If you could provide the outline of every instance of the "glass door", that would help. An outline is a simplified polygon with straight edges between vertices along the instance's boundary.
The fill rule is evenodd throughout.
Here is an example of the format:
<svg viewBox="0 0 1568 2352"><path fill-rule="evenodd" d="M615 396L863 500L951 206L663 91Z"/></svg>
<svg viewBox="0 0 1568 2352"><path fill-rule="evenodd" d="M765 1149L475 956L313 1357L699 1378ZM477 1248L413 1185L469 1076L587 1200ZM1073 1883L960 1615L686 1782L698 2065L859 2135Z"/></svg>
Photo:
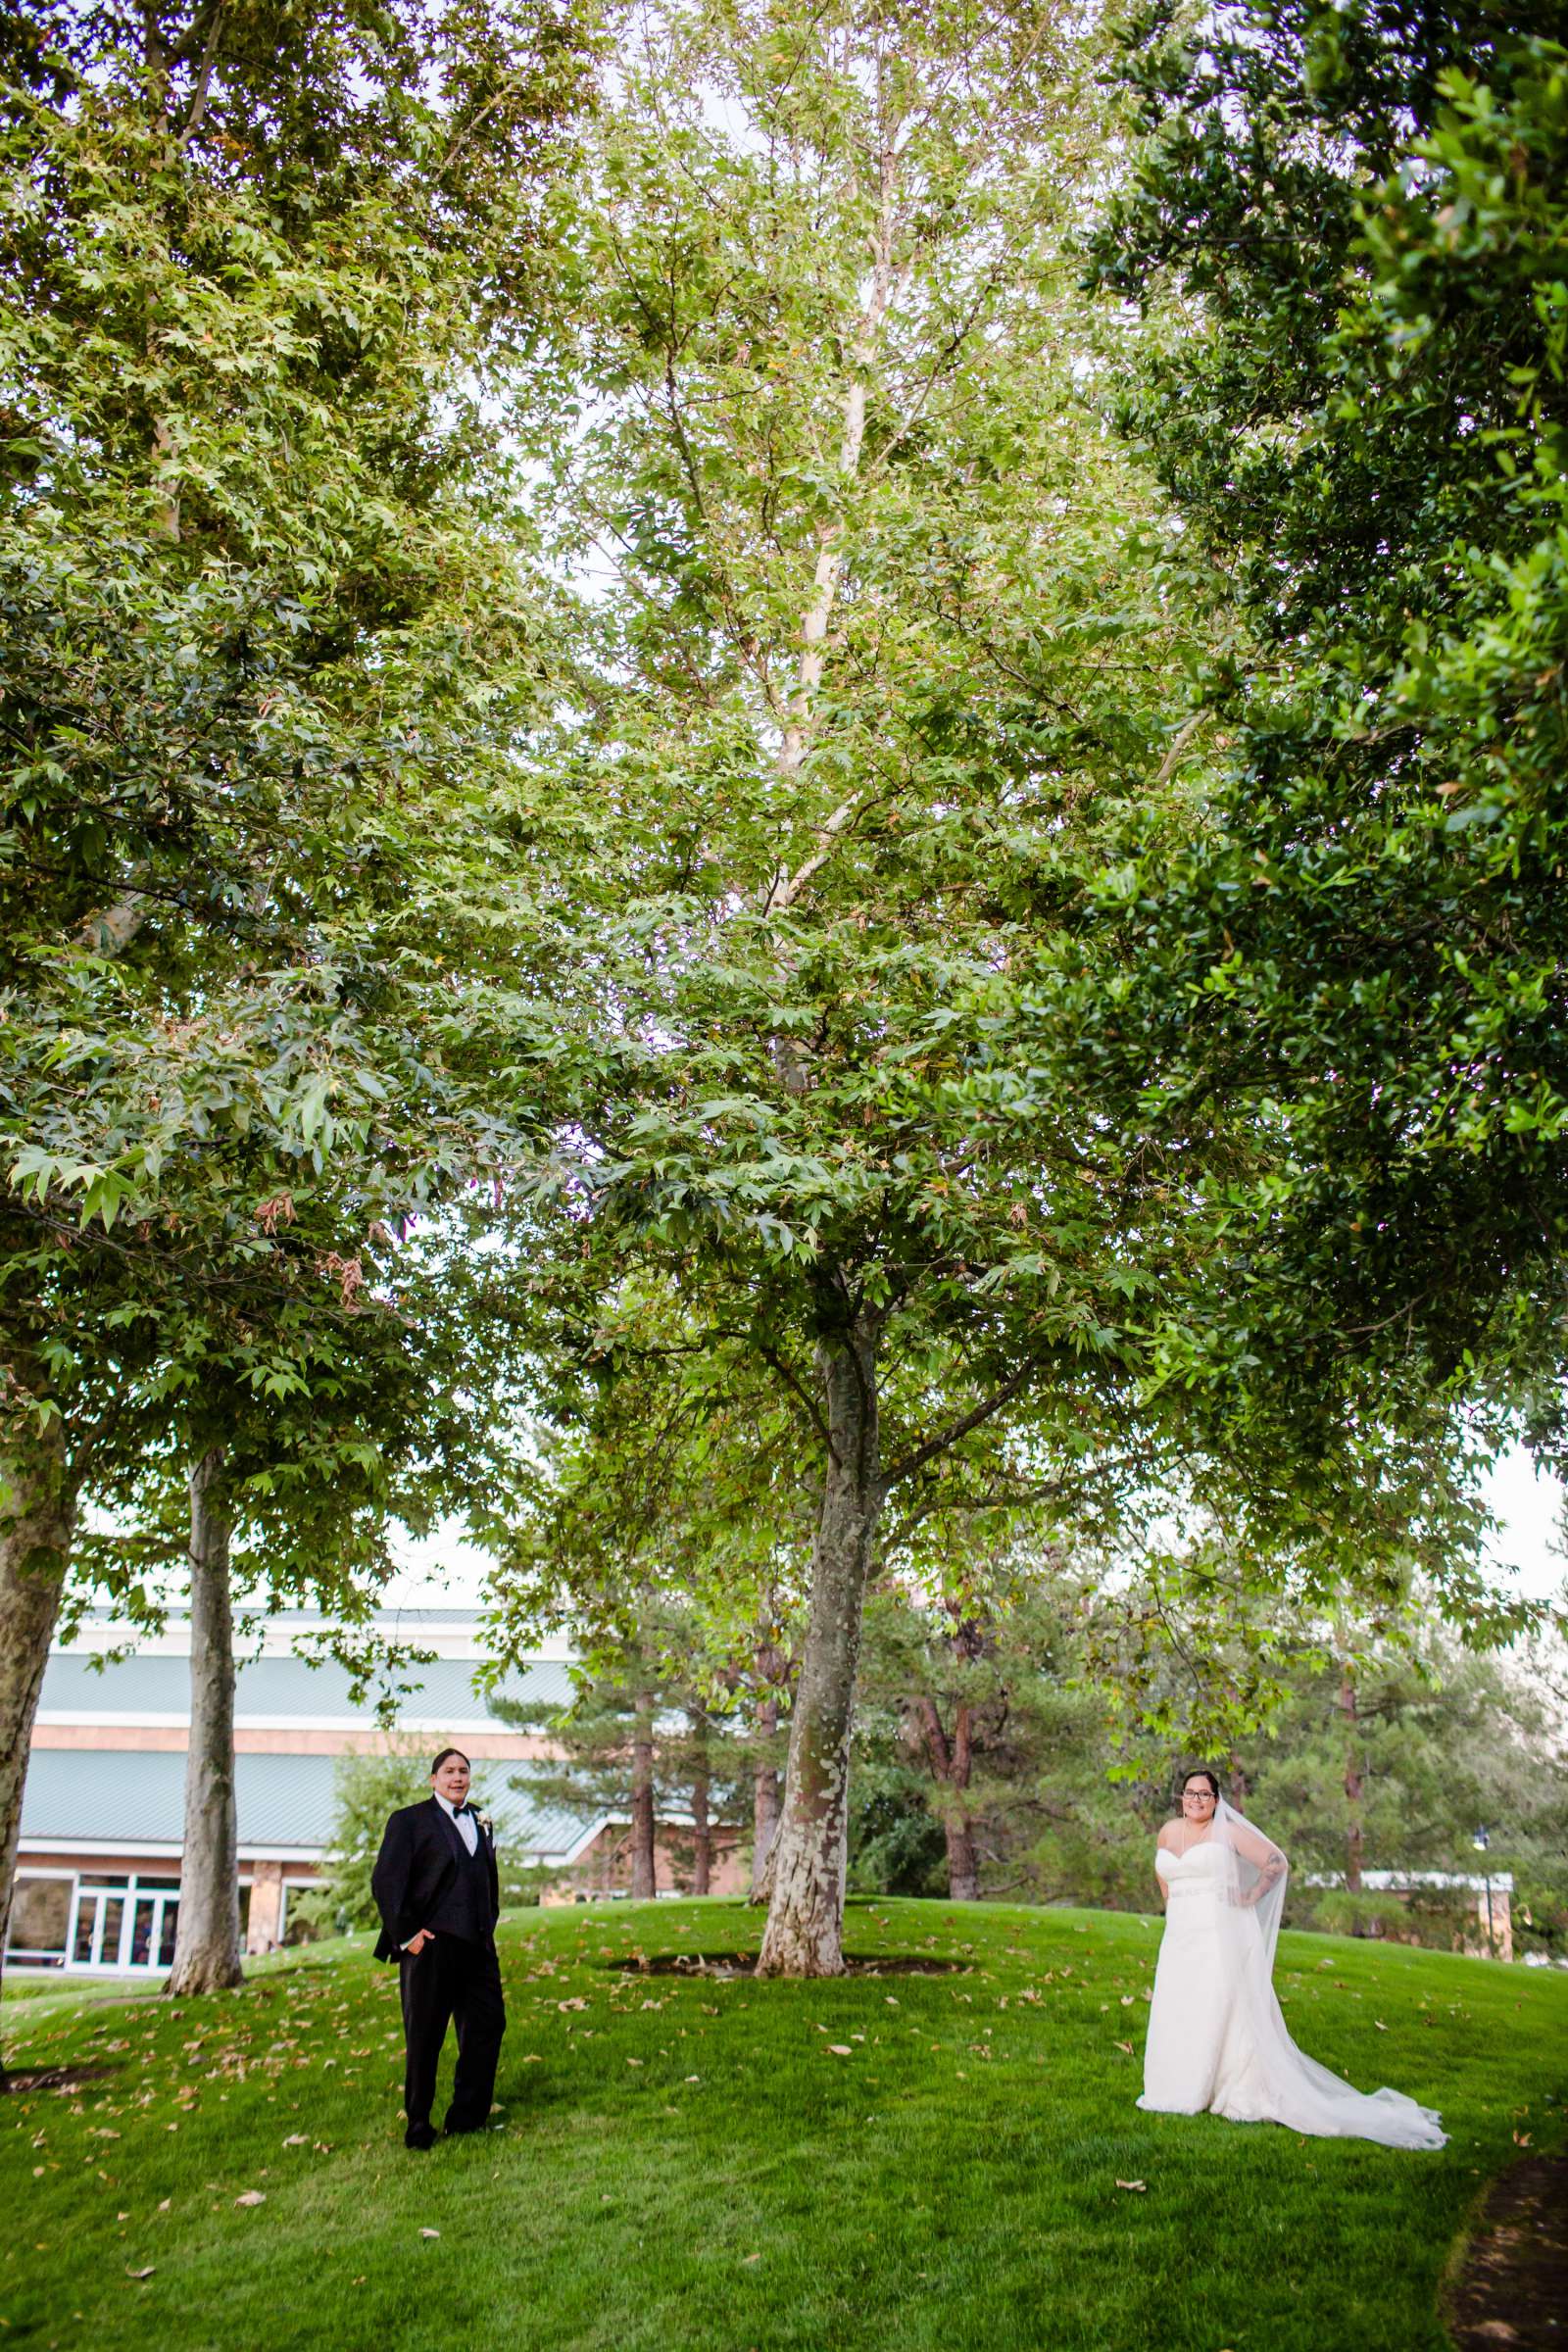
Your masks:
<svg viewBox="0 0 1568 2352"><path fill-rule="evenodd" d="M105 1887L77 1886L71 1949L74 1967L115 1969L122 1965L121 1954L125 1923L126 1896L122 1888L115 1891Z"/></svg>
<svg viewBox="0 0 1568 2352"><path fill-rule="evenodd" d="M176 1894L138 1890L133 1898L129 1934L129 1945L124 1964L132 1968L159 1968L169 1966L172 1963L178 1904Z"/></svg>
<svg viewBox="0 0 1568 2352"><path fill-rule="evenodd" d="M178 1906L177 1882L120 1882L118 1886L84 1884L77 1886L70 1944L70 1964L74 1969L107 1971L152 1970L168 1968L172 1963Z"/></svg>

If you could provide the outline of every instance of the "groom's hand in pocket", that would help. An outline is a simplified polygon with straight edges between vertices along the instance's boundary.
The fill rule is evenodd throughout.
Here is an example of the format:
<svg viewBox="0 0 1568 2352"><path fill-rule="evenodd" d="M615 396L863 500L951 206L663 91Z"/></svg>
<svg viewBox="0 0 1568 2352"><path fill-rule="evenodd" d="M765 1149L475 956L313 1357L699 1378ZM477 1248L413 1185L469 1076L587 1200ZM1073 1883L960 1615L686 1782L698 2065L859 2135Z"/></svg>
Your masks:
<svg viewBox="0 0 1568 2352"><path fill-rule="evenodd" d="M434 1931L423 1930L418 1932L404 1948L409 1957L417 1957L426 1945L434 1940Z"/></svg>

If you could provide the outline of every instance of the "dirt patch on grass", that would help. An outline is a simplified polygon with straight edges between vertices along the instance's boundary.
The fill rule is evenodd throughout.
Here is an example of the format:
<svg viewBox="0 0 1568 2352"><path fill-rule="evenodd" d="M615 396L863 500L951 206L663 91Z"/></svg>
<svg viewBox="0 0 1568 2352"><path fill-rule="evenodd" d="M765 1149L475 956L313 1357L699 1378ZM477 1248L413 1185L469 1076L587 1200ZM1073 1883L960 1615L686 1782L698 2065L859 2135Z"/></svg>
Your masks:
<svg viewBox="0 0 1568 2352"><path fill-rule="evenodd" d="M20 2094L46 2091L65 2093L74 2092L116 2072L116 2066L107 2062L85 2062L74 2065L51 2068L13 2070L0 2077L0 2094Z"/></svg>
<svg viewBox="0 0 1568 2352"><path fill-rule="evenodd" d="M1457 2352L1495 2352L1498 2346L1533 2352L1554 2344L1568 2344L1568 2155L1531 2157L1510 2170L1488 2193L1459 2274L1447 2295L1445 2319Z"/></svg>
<svg viewBox="0 0 1568 2352"><path fill-rule="evenodd" d="M739 1978L754 1976L759 1954L722 1952L718 1953L668 1953L624 1955L602 1964L618 1972L637 1976ZM846 1955L846 1973L852 1977L935 1976L965 1972L972 1966L971 1962L921 1956L891 1955L859 1956Z"/></svg>

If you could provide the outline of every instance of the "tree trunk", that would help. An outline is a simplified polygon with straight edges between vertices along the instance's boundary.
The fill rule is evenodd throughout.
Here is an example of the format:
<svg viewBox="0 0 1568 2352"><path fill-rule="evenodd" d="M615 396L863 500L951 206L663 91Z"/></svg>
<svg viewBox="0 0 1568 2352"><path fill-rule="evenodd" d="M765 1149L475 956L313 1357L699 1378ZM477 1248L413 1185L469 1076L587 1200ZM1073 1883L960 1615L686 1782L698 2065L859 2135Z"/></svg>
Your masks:
<svg viewBox="0 0 1568 2352"><path fill-rule="evenodd" d="M167 1990L179 1995L213 1991L236 1984L244 1979L239 1933L234 1739L233 1732L235 1679L229 1577L230 1516L221 1483L224 1465L220 1448L213 1447L190 1476L190 1532L191 1719L185 1782L184 1831L174 1960Z"/></svg>
<svg viewBox="0 0 1568 2352"><path fill-rule="evenodd" d="M852 1329L818 1342L830 1448L821 1512L813 1544L810 1610L794 1708L782 1811L772 1847L773 1889L758 1968L759 1975L833 1976L844 1973L842 1930L847 1862L847 1796L855 1687L866 1582L882 1501L876 1391L878 1324L862 1315Z"/></svg>
<svg viewBox="0 0 1568 2352"><path fill-rule="evenodd" d="M632 1748L631 1826L631 1896L635 1899L652 1899L657 1891L654 1756L654 1713L652 1696L641 1690L636 1694Z"/></svg>
<svg viewBox="0 0 1568 2352"><path fill-rule="evenodd" d="M944 1823L947 1850L950 1899L956 1901L977 1901L979 1897L978 1862L972 1821L967 1812L949 1812Z"/></svg>
<svg viewBox="0 0 1568 2352"><path fill-rule="evenodd" d="M41 1431L0 1451L0 1969L3 1961L13 1898L24 1793L33 1723L70 1563L75 1517L75 1496L69 1470L63 1425L55 1418Z"/></svg>
<svg viewBox="0 0 1568 2352"><path fill-rule="evenodd" d="M932 1773L944 1794L942 1818L947 1851L950 1900L979 1900L978 1865L972 1817L960 1799L971 1784L973 1759L973 1718L968 1704L958 1703L951 1742L944 1729L936 1701L927 1693L921 1693L911 1706L917 1741L921 1739Z"/></svg>
<svg viewBox="0 0 1568 2352"><path fill-rule="evenodd" d="M754 1846L750 1902L757 1903L771 1899L769 1861L781 1809L781 1778L772 1760L771 1743L780 1722L778 1697L770 1694L758 1708L757 1728L760 1739L769 1741L768 1749L754 1769Z"/></svg>
<svg viewBox="0 0 1568 2352"><path fill-rule="evenodd" d="M1352 1674L1348 1662L1343 1664L1338 1703L1343 1716L1346 1739L1344 1788L1347 1803L1347 1852L1346 1885L1348 1892L1360 1893L1362 1886L1363 1843L1362 1798L1363 1792L1357 1707ZM1352 1934L1364 1933L1359 1920L1352 1923Z"/></svg>
<svg viewBox="0 0 1568 2352"><path fill-rule="evenodd" d="M705 1896L710 1889L711 1862L711 1834L710 1816L710 1776L708 1767L706 1719L699 1710L691 1715L695 1753L692 1787L693 1853L692 1893Z"/></svg>
<svg viewBox="0 0 1568 2352"><path fill-rule="evenodd" d="M978 1901L979 1897L978 1864L972 1820L966 1805L949 1812L946 1829L951 1900ZM973 1751L973 1723L970 1707L962 1702L957 1707L950 1769L950 1789L966 1795L972 1779Z"/></svg>

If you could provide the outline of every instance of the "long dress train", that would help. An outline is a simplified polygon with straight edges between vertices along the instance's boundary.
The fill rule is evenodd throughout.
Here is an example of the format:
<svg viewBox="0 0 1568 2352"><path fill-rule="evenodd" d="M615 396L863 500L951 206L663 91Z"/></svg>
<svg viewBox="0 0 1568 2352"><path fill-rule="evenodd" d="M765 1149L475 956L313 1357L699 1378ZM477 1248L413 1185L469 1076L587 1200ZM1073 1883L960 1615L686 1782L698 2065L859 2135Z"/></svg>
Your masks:
<svg viewBox="0 0 1568 2352"><path fill-rule="evenodd" d="M1154 1864L1167 1888L1167 1916L1156 1967L1145 2057L1145 2088L1137 2104L1149 2110L1189 2114L1207 2111L1237 2122L1272 2121L1312 2135L1363 2137L1400 2148L1434 2149L1446 2144L1438 2114L1389 2087L1364 2095L1300 2051L1290 2036L1272 1985L1273 1940L1283 1897L1284 1858L1223 1803L1213 1831L1180 1854L1157 1848ZM1277 1881L1256 1867L1262 1849L1277 1859ZM1262 1901L1252 1892L1264 1881Z"/></svg>

